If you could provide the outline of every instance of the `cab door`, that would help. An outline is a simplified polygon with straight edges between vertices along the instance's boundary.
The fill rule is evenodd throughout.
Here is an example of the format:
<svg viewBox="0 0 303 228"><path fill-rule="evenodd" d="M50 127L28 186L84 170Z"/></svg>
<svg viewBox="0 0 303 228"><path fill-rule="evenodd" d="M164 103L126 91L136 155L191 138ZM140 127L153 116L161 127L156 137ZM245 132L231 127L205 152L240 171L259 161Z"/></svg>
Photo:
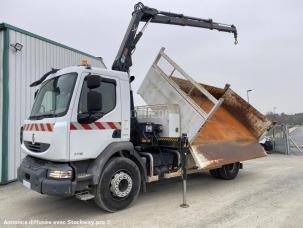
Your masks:
<svg viewBox="0 0 303 228"><path fill-rule="evenodd" d="M121 141L121 113L120 90L120 84L118 79L110 76L93 74L95 76L100 77L100 86L92 89L88 88L87 78L89 74L84 73L82 81L79 86L77 97L74 107L69 129L70 135L70 161L77 160L94 159L110 144L114 142ZM102 98L95 101L101 103L101 117L90 123L84 123L80 120L88 113L88 95L89 91L94 91L100 93Z"/></svg>

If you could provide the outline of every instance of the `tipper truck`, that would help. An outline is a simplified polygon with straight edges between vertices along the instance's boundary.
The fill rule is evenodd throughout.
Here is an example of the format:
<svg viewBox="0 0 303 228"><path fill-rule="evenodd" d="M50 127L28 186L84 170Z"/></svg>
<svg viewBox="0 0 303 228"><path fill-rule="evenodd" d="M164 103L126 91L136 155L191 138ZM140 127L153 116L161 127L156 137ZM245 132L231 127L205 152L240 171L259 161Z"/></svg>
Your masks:
<svg viewBox="0 0 303 228"><path fill-rule="evenodd" d="M31 84L32 87L39 86L35 94L35 101L30 115L20 130L20 137L22 149L26 155L18 169L18 179L25 186L39 193L64 197L74 196L81 200L93 199L100 208L110 212L114 212L128 207L138 196L140 189L145 192L147 183L164 179L181 176L183 181L183 207L187 206L186 201L186 174L208 170L216 178L231 180L236 177L242 165L242 161L267 155L258 143L258 139L270 124L261 114L230 89L228 85L222 89L198 83L161 50L155 60L143 81L138 92L148 105L135 107L131 83L135 78L128 73L132 64L131 56L148 23L157 23L196 27L233 33L236 42L237 33L236 26L216 23L209 19L203 19L152 9L138 2L135 6L131 21L111 70L95 68L84 62L80 65L61 69L53 69ZM146 22L141 31L137 32L140 21Z"/></svg>

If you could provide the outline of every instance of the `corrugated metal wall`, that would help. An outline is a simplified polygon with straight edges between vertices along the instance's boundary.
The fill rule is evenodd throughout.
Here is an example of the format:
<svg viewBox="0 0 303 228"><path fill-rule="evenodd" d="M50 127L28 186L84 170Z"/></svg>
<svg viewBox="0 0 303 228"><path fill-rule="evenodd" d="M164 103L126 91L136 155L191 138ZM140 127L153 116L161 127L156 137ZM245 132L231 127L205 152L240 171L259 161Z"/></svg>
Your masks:
<svg viewBox="0 0 303 228"><path fill-rule="evenodd" d="M3 78L3 31L0 31L0 145L2 145L2 119L3 97ZM1 183L2 171L2 153L0 153L0 181ZM0 150L1 152L1 148Z"/></svg>
<svg viewBox="0 0 303 228"><path fill-rule="evenodd" d="M80 53L47 42L10 29L9 35L10 39L10 44L20 43L23 45L23 49L16 52L12 47L9 52L9 120L8 159L8 180L16 179L17 175L17 168L20 164L21 159L25 156L21 152L20 148L19 131L24 119L28 117L33 103L35 89L29 87L29 84L39 78L53 67L56 68L62 68L74 65L79 65L82 59L86 58L92 66L100 67L104 67L100 60L86 56Z"/></svg>

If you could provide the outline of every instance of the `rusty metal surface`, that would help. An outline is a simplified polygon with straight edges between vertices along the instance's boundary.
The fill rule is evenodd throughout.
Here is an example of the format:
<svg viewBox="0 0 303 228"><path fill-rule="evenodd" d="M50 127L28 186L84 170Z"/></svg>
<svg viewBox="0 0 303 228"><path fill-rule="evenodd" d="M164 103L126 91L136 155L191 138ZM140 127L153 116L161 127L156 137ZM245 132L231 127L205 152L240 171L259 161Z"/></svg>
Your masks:
<svg viewBox="0 0 303 228"><path fill-rule="evenodd" d="M207 143L196 145L192 145L192 151L198 156L200 160L204 161L203 164L203 169L210 169L219 167L225 164L229 164L231 163L253 159L266 156L266 152L264 151L262 146L257 142L251 141L225 141L227 142L222 141L217 143Z"/></svg>
<svg viewBox="0 0 303 228"><path fill-rule="evenodd" d="M265 118L265 116L258 111L251 105L243 99L231 89L228 89L221 98L224 98L224 106L231 114L235 116L253 133L256 138L259 138L272 124L270 121Z"/></svg>
<svg viewBox="0 0 303 228"><path fill-rule="evenodd" d="M215 98L223 98L224 100L222 104L208 121L201 128L196 136L191 143L192 152L196 158L203 162L202 167L206 169L217 167L234 162L252 159L264 156L267 156L263 149L258 143L258 139L271 124L264 116L228 87L224 89L202 84ZM188 81L172 77L172 78L179 86L186 93L190 92L189 96L205 111L209 111L213 105L208 99L193 89Z"/></svg>

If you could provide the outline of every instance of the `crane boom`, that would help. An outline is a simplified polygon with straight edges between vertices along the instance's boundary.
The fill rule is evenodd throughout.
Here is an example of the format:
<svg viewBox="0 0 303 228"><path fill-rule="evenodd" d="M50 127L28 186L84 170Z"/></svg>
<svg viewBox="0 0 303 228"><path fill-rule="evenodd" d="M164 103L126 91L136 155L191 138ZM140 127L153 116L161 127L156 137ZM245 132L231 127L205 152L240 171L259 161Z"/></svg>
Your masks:
<svg viewBox="0 0 303 228"><path fill-rule="evenodd" d="M211 19L205 19L187 16L182 14L170 13L172 12L159 11L156 9L145 6L140 2L134 6L134 10L132 14L132 18L126 32L123 40L121 44L116 57L112 66L113 70L128 72L130 67L132 66L132 61L131 56L138 42L142 36L144 30L149 22L154 23L175 25L195 27L226 32L234 34L235 44L237 44L237 28L233 25L229 25L215 22ZM141 31L137 33L138 27L141 22L146 22Z"/></svg>

